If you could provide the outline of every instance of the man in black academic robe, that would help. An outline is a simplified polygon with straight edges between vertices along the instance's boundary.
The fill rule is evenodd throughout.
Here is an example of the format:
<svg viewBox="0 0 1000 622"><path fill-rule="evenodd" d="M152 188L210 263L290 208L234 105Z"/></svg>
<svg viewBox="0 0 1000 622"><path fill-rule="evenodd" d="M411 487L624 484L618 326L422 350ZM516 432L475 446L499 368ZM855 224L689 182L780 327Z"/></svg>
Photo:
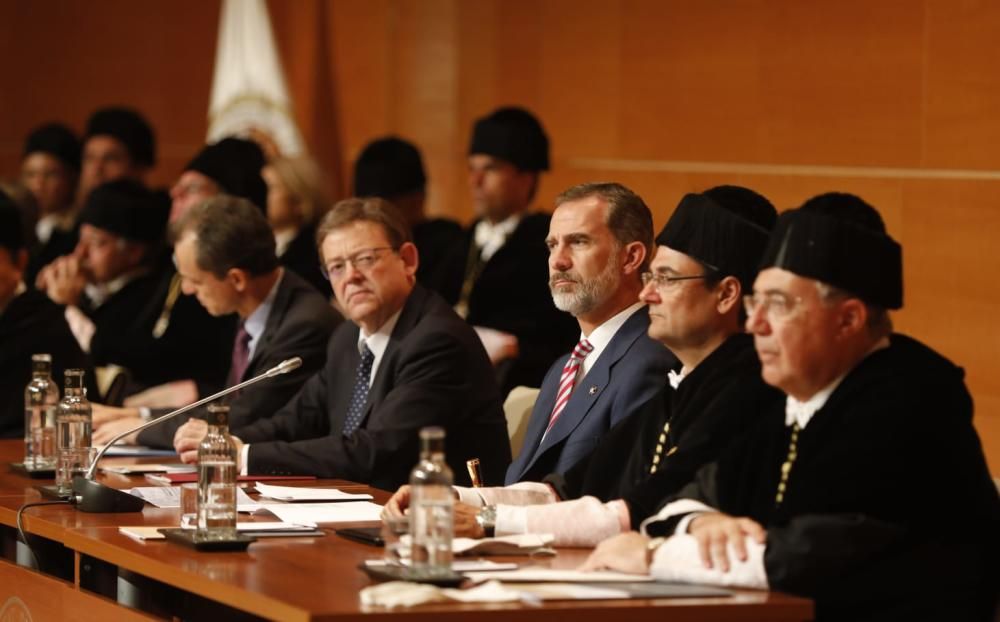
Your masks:
<svg viewBox="0 0 1000 622"><path fill-rule="evenodd" d="M503 394L518 385L539 387L551 363L572 348L578 335L578 328L572 317L559 311L553 304L548 284L548 251L545 242L549 229L550 214L529 212L542 172L549 169L548 139L538 120L526 110L519 108L501 108L475 122L468 153L469 184L476 206L478 220L469 227L428 282L473 326L490 331L484 342L495 365Z"/></svg>
<svg viewBox="0 0 1000 622"><path fill-rule="evenodd" d="M28 259L22 233L19 209L0 191L0 438L23 438L25 418L24 391L32 376L32 354L50 354L52 358L52 378L62 393L63 374L66 369L81 368L90 371L89 361L80 349L67 324L61 307L50 301L44 294L26 287L23 278ZM93 389L92 374L88 373L88 387Z"/></svg>
<svg viewBox="0 0 1000 622"><path fill-rule="evenodd" d="M786 403L764 414L751 433L714 463L702 468L695 481L642 526L650 538L632 533L610 539L599 546L585 567L643 571L648 567L659 579L774 588L816 598L817 620L989 619L996 602L999 504L972 421L972 406L961 369L915 340L893 333L887 310L902 307L901 247L887 235L878 212L852 195L828 194L780 217L747 307L764 380L787 393Z"/></svg>

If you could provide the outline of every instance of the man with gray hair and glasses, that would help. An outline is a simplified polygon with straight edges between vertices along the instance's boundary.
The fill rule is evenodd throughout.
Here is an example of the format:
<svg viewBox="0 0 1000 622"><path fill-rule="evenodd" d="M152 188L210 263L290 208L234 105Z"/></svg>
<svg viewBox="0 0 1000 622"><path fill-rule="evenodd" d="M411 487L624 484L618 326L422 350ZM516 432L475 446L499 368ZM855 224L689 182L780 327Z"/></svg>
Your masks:
<svg viewBox="0 0 1000 622"><path fill-rule="evenodd" d="M817 620L989 619L996 602L999 504L972 421L972 403L960 368L918 341L893 332L887 310L902 307L902 253L873 207L853 195L825 193L780 217L746 306L764 380L787 394L787 400L761 415L758 422L739 444L705 469L637 533L623 534L600 544L585 567L650 572L658 579L778 589L815 598Z"/></svg>

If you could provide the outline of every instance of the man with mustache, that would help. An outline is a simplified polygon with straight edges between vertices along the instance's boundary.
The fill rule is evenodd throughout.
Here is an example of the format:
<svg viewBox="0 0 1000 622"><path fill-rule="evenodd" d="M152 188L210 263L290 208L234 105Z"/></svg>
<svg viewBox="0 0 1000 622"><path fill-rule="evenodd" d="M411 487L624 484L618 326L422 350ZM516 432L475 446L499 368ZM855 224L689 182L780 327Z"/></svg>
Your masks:
<svg viewBox="0 0 1000 622"><path fill-rule="evenodd" d="M637 299L642 286L640 275L648 267L653 234L651 213L640 197L618 183L589 183L570 188L557 198L546 241L549 252L550 289L555 307L576 317L582 334L574 351L556 361L547 372L531 415L521 451L507 471L506 482L537 481L551 473L562 473L592 451L607 431L630 416L662 386L664 376L674 360L668 350L646 335L650 319L644 304Z"/></svg>

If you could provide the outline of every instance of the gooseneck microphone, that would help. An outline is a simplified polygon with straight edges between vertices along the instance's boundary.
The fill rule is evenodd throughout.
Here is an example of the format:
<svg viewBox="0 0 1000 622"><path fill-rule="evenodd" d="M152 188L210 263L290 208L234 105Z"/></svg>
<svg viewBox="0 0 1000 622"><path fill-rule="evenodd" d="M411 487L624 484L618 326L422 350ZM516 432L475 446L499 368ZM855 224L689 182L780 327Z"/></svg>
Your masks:
<svg viewBox="0 0 1000 622"><path fill-rule="evenodd" d="M73 477L73 493L77 507L82 511L97 513L141 511L145 503L141 498L135 496L97 482L94 478L99 460L117 441L129 435L154 426L265 379L284 374L296 369L302 365L302 358L294 357L284 361L260 375L225 389L217 393L180 408L121 433L113 438L99 451L90 467L84 475Z"/></svg>

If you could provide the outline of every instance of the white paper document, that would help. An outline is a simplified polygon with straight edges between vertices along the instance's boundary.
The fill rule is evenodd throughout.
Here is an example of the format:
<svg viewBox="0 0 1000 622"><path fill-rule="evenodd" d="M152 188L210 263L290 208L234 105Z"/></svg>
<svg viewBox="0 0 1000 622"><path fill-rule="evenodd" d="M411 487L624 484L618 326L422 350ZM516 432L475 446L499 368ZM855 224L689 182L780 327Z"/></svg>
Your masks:
<svg viewBox="0 0 1000 622"><path fill-rule="evenodd" d="M261 496L280 501L299 501L318 502L325 501L329 502L346 501L369 501L374 498L369 494L357 494L347 493L337 489L309 488L265 484L260 482L255 482L254 486Z"/></svg>
<svg viewBox="0 0 1000 622"><path fill-rule="evenodd" d="M126 491L159 508L180 508L180 486L152 486L150 487L137 487ZM248 496L241 488L237 488L237 511L254 511L259 508L259 504Z"/></svg>
<svg viewBox="0 0 1000 622"><path fill-rule="evenodd" d="M628 574L610 571L590 571L566 570L536 567L527 567L515 570L496 572L489 571L483 572L466 572L466 576L475 581L498 580L505 582L553 582L576 583L631 582L650 582L654 579L648 575L642 575Z"/></svg>
<svg viewBox="0 0 1000 622"><path fill-rule="evenodd" d="M331 524L342 523L376 521L380 520L382 506L366 501L355 501L351 502L294 504L282 503L271 503L259 504L260 508L269 511L283 521L303 525Z"/></svg>

